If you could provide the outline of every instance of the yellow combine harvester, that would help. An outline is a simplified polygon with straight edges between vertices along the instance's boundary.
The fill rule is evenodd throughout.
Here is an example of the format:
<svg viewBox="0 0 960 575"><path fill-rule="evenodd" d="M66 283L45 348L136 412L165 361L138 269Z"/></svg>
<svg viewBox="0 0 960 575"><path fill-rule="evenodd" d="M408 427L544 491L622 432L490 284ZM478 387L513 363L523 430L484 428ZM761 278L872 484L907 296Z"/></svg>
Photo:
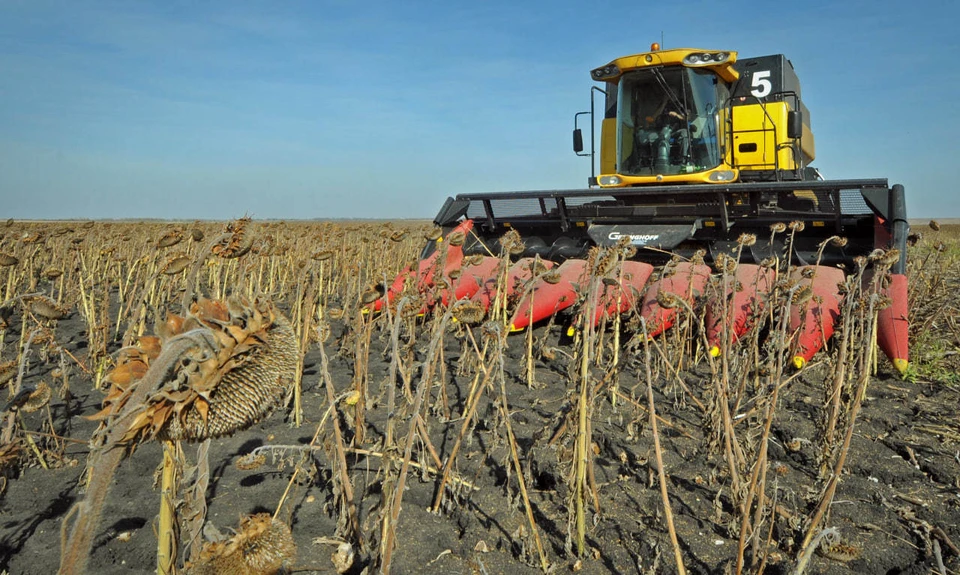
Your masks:
<svg viewBox="0 0 960 575"><path fill-rule="evenodd" d="M824 180L811 164L815 156L814 138L794 67L782 54L742 59L733 51L693 49L660 50L655 43L649 52L618 58L591 71L592 79L603 84L591 89L591 110L574 116L574 151L595 161L596 94L603 96L598 175L592 170L587 189L463 194L448 199L434 221L445 233L425 247L420 263L401 274L376 306L381 306L410 284L429 296L427 307L468 298L485 309L496 299L497 285L506 286L508 301L514 302L511 325L516 331L576 305L590 248L633 245L637 254L620 268L631 270L605 282L612 291L596 318L637 309L655 334L671 326L673 314L657 305L657 294L667 290L697 305L712 272L707 265L735 253L737 257L730 326L717 318L716 302L705 302L711 352L719 354L721 338L737 339L748 329L779 274L788 274L793 285L808 285L814 297L793 313L794 363L801 368L832 334L842 298L837 284L856 269L858 257L895 247L877 268L884 277L874 282L871 269L864 276L894 302L879 315L877 341L901 373L908 368L905 259L908 229L903 186L889 186L886 179ZM530 257L557 269L546 278L531 278ZM590 152L586 152L578 120L590 116ZM500 239L511 229L520 233L523 246L503 246ZM503 271L500 256L510 247L513 267ZM652 265L669 264L667 271L656 274Z"/></svg>

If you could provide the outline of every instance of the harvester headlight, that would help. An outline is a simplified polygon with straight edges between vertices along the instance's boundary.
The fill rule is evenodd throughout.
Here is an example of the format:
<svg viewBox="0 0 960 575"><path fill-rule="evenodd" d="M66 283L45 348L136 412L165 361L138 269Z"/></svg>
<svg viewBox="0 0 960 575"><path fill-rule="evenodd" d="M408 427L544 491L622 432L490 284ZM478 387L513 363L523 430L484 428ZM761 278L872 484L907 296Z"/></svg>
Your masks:
<svg viewBox="0 0 960 575"><path fill-rule="evenodd" d="M729 58L730 54L727 52L723 52L711 53L703 52L701 53L693 53L689 54L683 59L683 64L692 66L707 65L724 62Z"/></svg>
<svg viewBox="0 0 960 575"><path fill-rule="evenodd" d="M729 170L717 170L719 171L712 172L709 176L709 180L712 182L722 182L733 181L736 176L736 172Z"/></svg>
<svg viewBox="0 0 960 575"><path fill-rule="evenodd" d="M615 175L611 176L601 176L599 179L599 184L602 186L611 186L618 185L622 183L622 179L618 176Z"/></svg>
<svg viewBox="0 0 960 575"><path fill-rule="evenodd" d="M618 76L620 73L620 69L615 65L611 64L606 66L595 69L591 71L592 77L596 80L602 80Z"/></svg>

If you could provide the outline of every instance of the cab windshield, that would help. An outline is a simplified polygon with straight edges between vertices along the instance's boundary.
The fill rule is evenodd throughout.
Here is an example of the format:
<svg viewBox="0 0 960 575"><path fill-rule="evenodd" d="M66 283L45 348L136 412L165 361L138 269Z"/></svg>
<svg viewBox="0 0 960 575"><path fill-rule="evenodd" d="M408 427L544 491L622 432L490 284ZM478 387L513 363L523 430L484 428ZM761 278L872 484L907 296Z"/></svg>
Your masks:
<svg viewBox="0 0 960 575"><path fill-rule="evenodd" d="M718 137L717 102L723 85L711 71L692 68L677 67L645 69L629 72L623 75L618 87L617 132L617 172L624 175L646 176L657 175L671 175L700 172L718 167L721 157Z"/></svg>

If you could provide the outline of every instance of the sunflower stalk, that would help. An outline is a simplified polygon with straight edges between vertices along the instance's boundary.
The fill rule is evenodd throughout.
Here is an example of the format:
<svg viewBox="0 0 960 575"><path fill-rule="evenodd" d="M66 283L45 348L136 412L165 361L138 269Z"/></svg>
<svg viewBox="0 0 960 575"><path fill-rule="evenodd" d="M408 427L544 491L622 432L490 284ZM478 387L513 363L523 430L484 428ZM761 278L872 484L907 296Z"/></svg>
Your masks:
<svg viewBox="0 0 960 575"><path fill-rule="evenodd" d="M666 474L662 457L653 390L653 378L651 370L651 357L649 346L645 346L645 355L644 359L647 393L647 409L654 442L655 454L657 465L658 479L668 532L674 553L678 574L686 575L682 554L674 524L672 511L669 499ZM647 335L646 321L641 320L641 325L645 339L649 339Z"/></svg>
<svg viewBox="0 0 960 575"><path fill-rule="evenodd" d="M176 520L176 500L178 476L178 468L177 453L180 447L172 441L162 441L163 459L161 477L161 501L158 526L157 575L174 575L175 565L177 553Z"/></svg>
<svg viewBox="0 0 960 575"><path fill-rule="evenodd" d="M410 413L410 422L404 446L404 455L391 497L388 501L388 509L384 509L384 519L381 527L383 536L380 549L381 573L389 575L396 542L396 533L405 486L405 482L412 458L418 419L427 391L431 387L444 334L452 316L453 306L448 306L446 311L440 319L428 348L424 371L421 378Z"/></svg>
<svg viewBox="0 0 960 575"><path fill-rule="evenodd" d="M578 556L582 557L586 555L586 527L587 499L591 489L588 481L589 469L592 465L591 405L593 398L590 374L591 353L594 343L594 330L593 319L596 314L596 295L602 280L591 275L589 286L586 293L586 310L581 316L580 342L579 389L577 412L578 421L575 440L573 472L573 487L571 495L574 499L572 510L574 514L575 540ZM596 493L592 492L597 514L600 512Z"/></svg>
<svg viewBox="0 0 960 575"><path fill-rule="evenodd" d="M517 444L510 419L509 404L507 398L504 371L504 362L502 350L497 353L498 364L497 369L501 398L500 407L507 433L510 448L511 456L524 506L525 514L532 532L537 550L541 568L545 574L549 571L549 566L540 537L538 528L534 517L525 482L523 470L519 457ZM503 345L502 337L497 345Z"/></svg>

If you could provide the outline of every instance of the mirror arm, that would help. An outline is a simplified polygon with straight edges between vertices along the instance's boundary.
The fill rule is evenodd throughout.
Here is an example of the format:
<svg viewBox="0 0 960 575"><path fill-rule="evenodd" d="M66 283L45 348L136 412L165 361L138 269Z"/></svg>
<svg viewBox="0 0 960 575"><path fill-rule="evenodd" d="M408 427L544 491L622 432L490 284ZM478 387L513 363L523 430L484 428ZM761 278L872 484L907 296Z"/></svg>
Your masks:
<svg viewBox="0 0 960 575"><path fill-rule="evenodd" d="M596 153L595 148L595 91L607 96L607 94L603 89L593 86L591 89L591 102L589 112L585 111L575 113L574 121L574 151L579 156L589 156L591 159L591 175L588 181L591 186L595 185L597 180L596 176L595 157ZM578 125L579 115L590 115L590 137L591 147L589 153L583 152L582 139L582 133Z"/></svg>

